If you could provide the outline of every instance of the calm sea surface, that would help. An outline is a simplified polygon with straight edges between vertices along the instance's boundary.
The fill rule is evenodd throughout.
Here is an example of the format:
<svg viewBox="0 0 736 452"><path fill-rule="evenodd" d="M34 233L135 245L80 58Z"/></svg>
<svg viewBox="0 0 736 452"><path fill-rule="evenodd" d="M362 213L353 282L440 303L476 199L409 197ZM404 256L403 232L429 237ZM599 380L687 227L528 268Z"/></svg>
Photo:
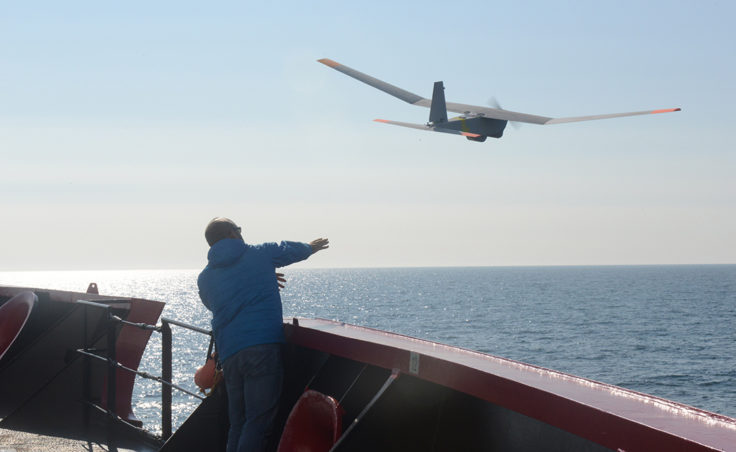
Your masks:
<svg viewBox="0 0 736 452"><path fill-rule="evenodd" d="M518 360L659 396L736 418L736 265L689 266L529 267L347 269L286 269L288 284L282 294L285 316L319 317L387 330ZM164 316L209 329L209 314L199 301L196 288L197 271L171 271L23 272L0 272L0 284L84 291L91 280L97 282L103 294L140 297L167 302ZM190 390L197 391L192 379L195 369L204 362L208 340L200 334L174 327L174 382ZM149 430L160 430L160 386L153 381L137 378L134 396L134 411ZM141 369L160 375L160 337L155 333L145 353ZM193 398L175 393L174 424L179 426L198 403Z"/></svg>

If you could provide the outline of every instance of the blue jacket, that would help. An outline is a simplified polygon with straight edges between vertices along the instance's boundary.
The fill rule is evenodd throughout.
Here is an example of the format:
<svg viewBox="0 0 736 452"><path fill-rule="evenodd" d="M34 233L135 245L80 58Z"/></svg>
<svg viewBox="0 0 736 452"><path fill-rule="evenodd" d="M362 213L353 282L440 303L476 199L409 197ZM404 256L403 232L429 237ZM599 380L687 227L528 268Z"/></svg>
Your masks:
<svg viewBox="0 0 736 452"><path fill-rule="evenodd" d="M223 239L214 244L208 252L208 264L198 277L199 294L205 306L213 313L212 326L219 356L221 362L242 349L253 345L284 342L282 306L274 268L285 266L308 258L312 253L311 245L305 243L284 241L280 243L267 243L259 245L249 245L238 239Z"/></svg>

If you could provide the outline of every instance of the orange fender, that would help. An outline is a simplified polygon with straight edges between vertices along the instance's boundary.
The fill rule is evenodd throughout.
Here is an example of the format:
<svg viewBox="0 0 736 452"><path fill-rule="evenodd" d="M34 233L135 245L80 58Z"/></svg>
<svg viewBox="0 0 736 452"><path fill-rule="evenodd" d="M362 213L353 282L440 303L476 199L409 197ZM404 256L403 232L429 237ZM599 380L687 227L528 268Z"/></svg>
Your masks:
<svg viewBox="0 0 736 452"><path fill-rule="evenodd" d="M208 358L205 364L197 369L194 376L195 384L199 387L201 392L206 393L206 390L212 389L216 382L216 376L217 372L215 359L211 358Z"/></svg>

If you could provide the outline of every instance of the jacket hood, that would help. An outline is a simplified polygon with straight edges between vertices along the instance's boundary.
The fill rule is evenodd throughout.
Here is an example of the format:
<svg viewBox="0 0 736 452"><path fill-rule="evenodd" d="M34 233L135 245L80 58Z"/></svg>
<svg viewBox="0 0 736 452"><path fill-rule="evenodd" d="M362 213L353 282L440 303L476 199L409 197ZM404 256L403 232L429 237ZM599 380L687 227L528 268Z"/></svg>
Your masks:
<svg viewBox="0 0 736 452"><path fill-rule="evenodd" d="M208 261L211 267L223 267L231 265L234 263L245 253L247 246L242 240L230 238L220 240L211 247L208 253Z"/></svg>

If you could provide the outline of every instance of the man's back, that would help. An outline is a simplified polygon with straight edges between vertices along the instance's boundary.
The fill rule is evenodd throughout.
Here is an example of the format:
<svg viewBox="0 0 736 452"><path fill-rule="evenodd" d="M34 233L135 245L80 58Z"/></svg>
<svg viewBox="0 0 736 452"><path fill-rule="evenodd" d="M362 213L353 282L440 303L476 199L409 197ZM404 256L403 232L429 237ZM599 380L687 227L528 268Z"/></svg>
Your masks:
<svg viewBox="0 0 736 452"><path fill-rule="evenodd" d="M313 252L309 244L294 242L268 243L254 246L249 245L238 239L224 239L213 245L208 254L208 265L199 276L198 281L201 298L208 309L213 312L212 326L220 357L223 361L239 350L253 345L283 342L282 309L275 269L307 258Z"/></svg>

